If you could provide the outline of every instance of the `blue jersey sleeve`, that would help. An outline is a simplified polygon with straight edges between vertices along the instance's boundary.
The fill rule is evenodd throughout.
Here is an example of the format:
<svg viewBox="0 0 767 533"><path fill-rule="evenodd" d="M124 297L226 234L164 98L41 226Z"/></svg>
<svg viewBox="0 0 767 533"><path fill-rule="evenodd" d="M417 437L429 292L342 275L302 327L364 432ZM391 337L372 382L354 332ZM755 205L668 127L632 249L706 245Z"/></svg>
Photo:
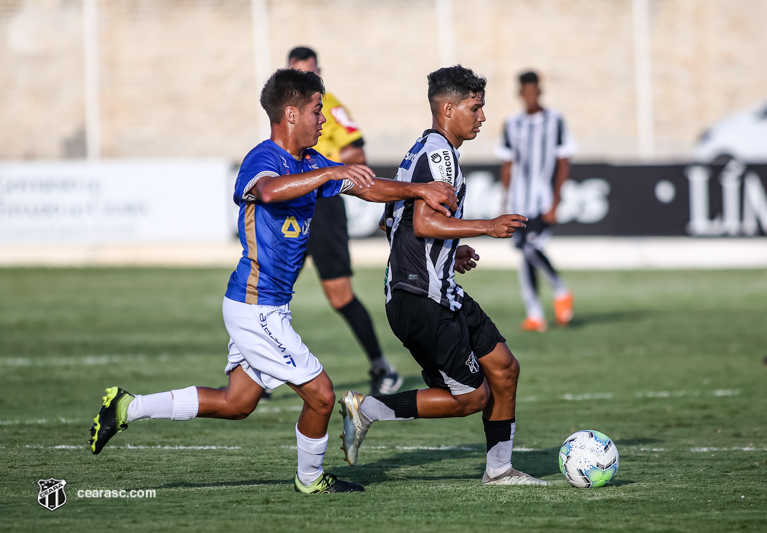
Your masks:
<svg viewBox="0 0 767 533"><path fill-rule="evenodd" d="M282 169L279 157L273 150L263 149L258 145L244 159L241 166L236 180L233 200L238 205L244 202L254 202L257 198L250 192L260 177L267 176L278 176L282 174Z"/></svg>
<svg viewBox="0 0 767 533"><path fill-rule="evenodd" d="M318 193L320 197L325 198L335 196L341 193L344 189L345 180L333 180L326 183L319 188ZM328 159L318 153L314 153L313 156L319 167L324 168L338 166L342 166L343 164Z"/></svg>

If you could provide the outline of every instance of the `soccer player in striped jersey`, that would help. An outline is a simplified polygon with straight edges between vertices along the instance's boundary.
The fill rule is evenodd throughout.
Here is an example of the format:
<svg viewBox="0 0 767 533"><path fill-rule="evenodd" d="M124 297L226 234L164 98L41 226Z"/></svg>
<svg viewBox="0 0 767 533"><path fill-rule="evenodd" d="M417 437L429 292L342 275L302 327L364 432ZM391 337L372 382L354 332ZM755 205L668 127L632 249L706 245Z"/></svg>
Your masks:
<svg viewBox="0 0 767 533"><path fill-rule="evenodd" d="M463 220L463 208L466 186L459 162L458 150L464 142L475 138L485 118L484 112L486 79L459 65L429 73L428 97L432 114L432 127L419 138L400 164L396 180L407 183L445 182L457 187L459 205L452 218L418 200L406 200L387 205L384 222L391 248L386 278L386 312L392 330L422 368L422 376L429 388L384 395L365 396L353 391L346 392L340 401L344 421L343 446L348 463L355 465L360 446L372 422L468 416L481 410L487 446L487 461L482 483L497 485L544 485L548 483L512 468L511 460L515 427L515 406L519 364L495 325L478 304L454 280L455 271L462 273L474 268L479 257L471 247L459 243L460 238L485 235L507 239L524 226L525 216L508 214L489 220Z"/></svg>
<svg viewBox="0 0 767 533"><path fill-rule="evenodd" d="M298 464L294 487L297 492L314 493L363 491L362 486L341 480L323 471L322 464L328 440L327 429L335 398L332 383L319 362L292 328L289 305L306 250L310 224L317 198L345 193L355 195L367 201L380 202L419 198L435 209L449 214L457 205L454 187L446 184L406 184L384 179L376 179L372 170L364 165L344 165L330 161L311 148L317 143L325 119L322 113L324 88L321 78L314 73L285 69L273 74L262 91L261 102L271 121L271 137L254 148L244 159L235 185L234 200L239 207L238 225L243 254L229 281L223 304L224 323L230 336L228 362L225 370L230 379L226 389L191 387L147 395L132 395L117 387L109 388L91 431L90 448L97 455L111 438L134 421L144 418L187 420L200 417L240 420L253 412L266 388L276 388L286 382L305 402L296 427Z"/></svg>
<svg viewBox="0 0 767 533"><path fill-rule="evenodd" d="M389 394L395 392L401 387L403 379L393 366L387 362L382 352L368 311L354 294L351 281L352 273L348 242L347 217L343 198L336 196L327 198L318 198L308 242L308 252L311 256L320 278L323 290L332 308L342 315L365 351L370 364L371 394ZM364 140L360 129L347 110L331 93L325 92L323 111L326 121L323 125L321 137L314 149L332 161L346 163L365 164ZM321 74L315 51L307 47L296 47L288 53L288 67Z"/></svg>
<svg viewBox="0 0 767 533"><path fill-rule="evenodd" d="M545 331L547 327L544 311L538 295L537 271L542 272L553 288L555 319L558 326L566 326L573 318L573 295L555 269L543 250L551 236L562 185L569 176L569 160L575 152L575 144L566 127L563 116L555 110L542 107L539 100L541 93L538 75L534 72L525 72L519 76L520 86L519 94L525 105L524 111L509 117L504 125L502 142L496 153L503 162L501 169L501 180L504 190L506 212L520 213L528 218L527 227L514 235L515 246L522 252L523 261L518 271L519 282L527 316L521 326L524 331Z"/></svg>

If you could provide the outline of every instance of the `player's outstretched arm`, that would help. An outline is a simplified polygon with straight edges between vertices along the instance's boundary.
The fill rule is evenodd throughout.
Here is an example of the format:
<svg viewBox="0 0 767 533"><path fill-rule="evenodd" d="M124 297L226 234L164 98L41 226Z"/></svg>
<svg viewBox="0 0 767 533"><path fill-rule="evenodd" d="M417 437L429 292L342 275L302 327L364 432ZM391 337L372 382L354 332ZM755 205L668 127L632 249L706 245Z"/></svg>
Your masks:
<svg viewBox="0 0 767 533"><path fill-rule="evenodd" d="M375 178L372 186L367 188L356 186L346 192L346 194L357 196L367 201L382 203L413 199L420 201L446 218L451 217L451 212L458 208L458 204L456 192L453 186L443 182L415 183L405 183L394 180Z"/></svg>
<svg viewBox="0 0 767 533"><path fill-rule="evenodd" d="M496 238L511 238L516 228L525 227L526 217L514 214L502 215L490 220L468 220L445 217L441 212L436 211L421 201L417 200L414 207L413 222L413 229L416 236L422 238L445 239L456 239L486 235Z"/></svg>
<svg viewBox="0 0 767 533"><path fill-rule="evenodd" d="M355 188L366 189L373 185L374 172L368 167L364 165L344 165L318 169L303 173L277 176L264 176L258 180L251 190L255 197L263 202L267 203L288 201L305 195L332 180L348 180L354 183Z"/></svg>

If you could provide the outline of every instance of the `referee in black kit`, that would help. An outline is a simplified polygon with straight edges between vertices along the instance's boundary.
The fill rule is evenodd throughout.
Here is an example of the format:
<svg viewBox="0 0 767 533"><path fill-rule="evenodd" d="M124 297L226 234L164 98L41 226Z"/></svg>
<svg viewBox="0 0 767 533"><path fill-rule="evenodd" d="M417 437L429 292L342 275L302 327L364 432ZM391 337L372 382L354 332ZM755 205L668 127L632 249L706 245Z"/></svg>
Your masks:
<svg viewBox="0 0 767 533"><path fill-rule="evenodd" d="M343 198L337 196L329 198L318 198L308 240L308 254L312 257L320 278L323 290L330 304L346 321L365 351L370 363L371 394L390 394L396 392L404 381L395 368L387 362L382 352L368 311L354 294L351 283L352 271L348 243L347 217ZM326 119L322 127L322 134L313 148L329 159L346 164L365 164L364 140L361 132L348 111L335 97L332 93L326 92L323 101L323 113ZM321 73L316 52L310 48L301 46L293 49L288 54L288 66L293 69Z"/></svg>

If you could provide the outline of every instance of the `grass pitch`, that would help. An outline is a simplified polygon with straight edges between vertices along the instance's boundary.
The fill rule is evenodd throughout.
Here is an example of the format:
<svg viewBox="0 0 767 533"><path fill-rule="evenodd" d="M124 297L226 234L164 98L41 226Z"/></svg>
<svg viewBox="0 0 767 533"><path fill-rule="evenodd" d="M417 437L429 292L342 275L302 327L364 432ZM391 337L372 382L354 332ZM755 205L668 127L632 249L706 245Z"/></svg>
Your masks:
<svg viewBox="0 0 767 533"><path fill-rule="evenodd" d="M347 467L340 449L341 415L333 417L325 469L367 486L364 494L307 496L293 493L295 426L301 401L285 386L245 421L198 420L187 422L143 420L114 438L99 456L92 457L85 443L104 388L117 384L134 393L147 393L192 385L223 386L227 338L219 310L229 271L217 269L0 269L0 522L3 530L56 531L177 531L482 531L537 530L763 531L767 529L767 309L767 273L763 271L629 272L568 273L566 277L576 294L576 320L570 329L523 335L515 330L523 317L514 273L478 270L460 278L463 285L494 319L522 364L513 462L515 467L553 482L551 487L481 487L485 448L480 417L376 424L368 434L357 467ZM340 317L328 309L313 271L302 274L292 306L295 328L325 366L339 394L348 388L367 391L366 360ZM621 459L618 475L609 487L593 490L572 489L558 471L557 452L563 440L577 429L603 430L617 443ZM373 315L386 355L407 377L405 388L422 386L418 368L388 329L383 309L381 269L356 272L354 287ZM38 479L66 479L67 504L51 513L37 503ZM77 498L79 490L156 490L154 499Z"/></svg>

